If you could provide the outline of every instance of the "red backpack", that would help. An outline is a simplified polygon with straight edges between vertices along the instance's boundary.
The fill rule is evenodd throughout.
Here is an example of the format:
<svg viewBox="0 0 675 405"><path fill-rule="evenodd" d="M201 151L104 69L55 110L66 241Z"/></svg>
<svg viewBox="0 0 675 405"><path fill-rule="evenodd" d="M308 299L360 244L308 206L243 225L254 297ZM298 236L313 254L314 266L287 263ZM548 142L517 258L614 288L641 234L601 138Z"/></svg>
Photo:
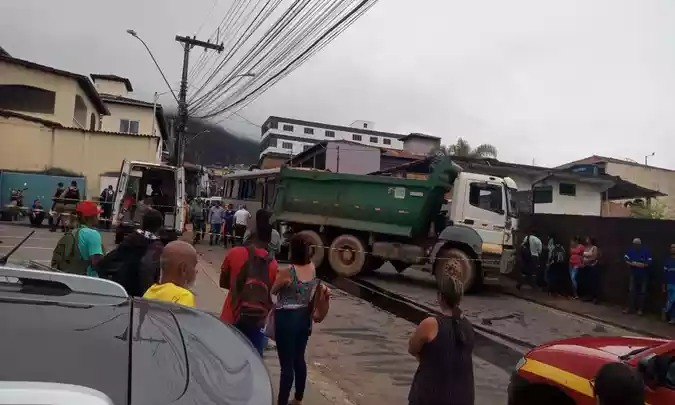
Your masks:
<svg viewBox="0 0 675 405"><path fill-rule="evenodd" d="M234 321L235 324L244 324L257 327L263 327L267 316L273 305L270 292L271 288L271 282L269 274L269 265L272 260L270 255L263 257L256 254L255 247L251 245L248 247L249 251L249 257L246 263L237 276L236 284L232 290L232 298Z"/></svg>

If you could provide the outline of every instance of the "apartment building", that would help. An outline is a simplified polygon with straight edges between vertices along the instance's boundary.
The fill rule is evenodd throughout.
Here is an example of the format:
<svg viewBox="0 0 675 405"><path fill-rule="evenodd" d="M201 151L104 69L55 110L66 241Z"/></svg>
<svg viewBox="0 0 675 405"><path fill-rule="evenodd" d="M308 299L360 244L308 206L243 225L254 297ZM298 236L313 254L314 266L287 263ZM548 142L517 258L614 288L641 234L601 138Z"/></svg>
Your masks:
<svg viewBox="0 0 675 405"><path fill-rule="evenodd" d="M373 147L401 150L403 146L403 139L408 135L384 132L374 130L374 123L369 121L356 121L349 126L343 126L282 117L270 116L265 122L261 128L260 157L261 161L268 155L276 158L281 157L287 159L297 155L319 143L327 141L348 141Z"/></svg>

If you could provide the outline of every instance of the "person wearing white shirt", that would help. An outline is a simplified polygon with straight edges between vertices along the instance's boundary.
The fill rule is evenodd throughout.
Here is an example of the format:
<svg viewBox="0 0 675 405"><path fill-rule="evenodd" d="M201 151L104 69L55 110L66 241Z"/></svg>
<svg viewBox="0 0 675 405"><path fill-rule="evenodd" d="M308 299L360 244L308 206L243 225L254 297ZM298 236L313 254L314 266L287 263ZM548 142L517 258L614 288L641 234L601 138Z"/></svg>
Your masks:
<svg viewBox="0 0 675 405"><path fill-rule="evenodd" d="M242 245L244 236L246 232L248 226L248 222L252 215L247 210L245 205L242 205L234 214L234 245Z"/></svg>
<svg viewBox="0 0 675 405"><path fill-rule="evenodd" d="M540 260L541 254L543 250L543 245L540 239L536 236L534 232L529 232L523 241L520 247L523 266L521 273L521 277L517 284L516 288L520 289L524 283L527 283L534 287L536 278L539 274Z"/></svg>

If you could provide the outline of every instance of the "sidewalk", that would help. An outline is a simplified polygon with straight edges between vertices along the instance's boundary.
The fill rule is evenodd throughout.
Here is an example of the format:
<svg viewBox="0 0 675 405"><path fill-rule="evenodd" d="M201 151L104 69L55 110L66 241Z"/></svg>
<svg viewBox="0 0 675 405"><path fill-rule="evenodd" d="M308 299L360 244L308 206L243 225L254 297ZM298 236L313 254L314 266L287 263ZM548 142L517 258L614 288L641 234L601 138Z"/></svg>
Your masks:
<svg viewBox="0 0 675 405"><path fill-rule="evenodd" d="M203 242L195 247L201 256L198 265L198 274L195 287L196 303L199 310L220 314L227 290L218 287L220 265L226 251L221 247L212 247ZM313 367L310 359L308 359L308 380L303 405L353 404L336 384L322 376L320 372ZM277 356L275 350L266 350L264 360L269 370L275 392L277 392L280 372Z"/></svg>
<svg viewBox="0 0 675 405"><path fill-rule="evenodd" d="M622 313L623 308L602 304L595 304L578 300L550 296L540 291L534 291L526 286L519 291L515 288L516 282L508 278L504 278L504 285L503 292L520 298L529 301L555 309L577 315L643 335L660 338L675 339L675 326L666 324L655 315L647 314L640 316Z"/></svg>

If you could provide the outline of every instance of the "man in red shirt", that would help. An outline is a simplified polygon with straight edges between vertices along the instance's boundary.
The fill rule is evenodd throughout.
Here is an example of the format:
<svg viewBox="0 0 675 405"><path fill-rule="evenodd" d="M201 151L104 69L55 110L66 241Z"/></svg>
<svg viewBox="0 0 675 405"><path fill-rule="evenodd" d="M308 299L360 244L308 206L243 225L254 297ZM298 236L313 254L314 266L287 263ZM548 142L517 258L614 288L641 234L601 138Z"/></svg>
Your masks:
<svg viewBox="0 0 675 405"><path fill-rule="evenodd" d="M249 250L248 246L238 246L231 249L225 257L221 267L220 286L229 290L224 303L220 317L222 321L236 326L251 342L261 355L264 349L265 337L263 330L260 328L252 328L248 326L240 325L235 325L234 303L231 294L231 287L236 285L236 281L240 272L247 263L249 256ZM271 236L271 225L256 222L256 231L251 243L255 245L255 254L260 257L267 257L269 254L267 250L261 246L268 246ZM268 269L269 275L269 289L272 286L276 278L278 267L276 260L272 259L269 263Z"/></svg>

